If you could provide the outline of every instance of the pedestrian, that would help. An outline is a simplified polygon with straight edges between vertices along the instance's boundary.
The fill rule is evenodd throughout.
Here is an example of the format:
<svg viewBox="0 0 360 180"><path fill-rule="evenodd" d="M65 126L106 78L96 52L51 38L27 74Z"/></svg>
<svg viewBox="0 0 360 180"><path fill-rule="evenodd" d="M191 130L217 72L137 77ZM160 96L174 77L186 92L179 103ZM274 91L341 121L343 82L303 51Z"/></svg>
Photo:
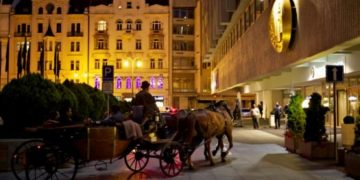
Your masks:
<svg viewBox="0 0 360 180"><path fill-rule="evenodd" d="M282 113L282 111L281 107L277 101L274 110L273 108L273 113L275 117L275 129L281 128L280 127L280 121Z"/></svg>
<svg viewBox="0 0 360 180"><path fill-rule="evenodd" d="M251 115L254 129L258 129L259 128L259 124L260 112L258 108L254 103L251 110Z"/></svg>
<svg viewBox="0 0 360 180"><path fill-rule="evenodd" d="M110 108L110 112L108 117L106 117L103 121L102 119L101 124L105 124L110 125L120 122L124 121L124 117L120 110L120 106L118 105L112 105Z"/></svg>
<svg viewBox="0 0 360 180"><path fill-rule="evenodd" d="M240 109L237 103L233 111L233 113L234 120L239 120L240 118Z"/></svg>
<svg viewBox="0 0 360 180"><path fill-rule="evenodd" d="M260 101L260 105L259 103L258 107L260 114L260 119L264 118L263 117L263 101Z"/></svg>

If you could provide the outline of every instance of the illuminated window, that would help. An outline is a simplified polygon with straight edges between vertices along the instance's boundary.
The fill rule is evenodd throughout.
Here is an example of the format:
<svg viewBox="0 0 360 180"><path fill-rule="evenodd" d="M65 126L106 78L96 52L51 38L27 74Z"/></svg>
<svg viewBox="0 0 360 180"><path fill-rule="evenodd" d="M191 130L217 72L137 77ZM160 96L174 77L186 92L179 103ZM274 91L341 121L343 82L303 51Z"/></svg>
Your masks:
<svg viewBox="0 0 360 180"><path fill-rule="evenodd" d="M126 89L131 89L132 83L132 81L130 77L127 77L126 80Z"/></svg>
<svg viewBox="0 0 360 180"><path fill-rule="evenodd" d="M98 22L97 31L102 32L107 30L107 25L106 21L102 20Z"/></svg>
<svg viewBox="0 0 360 180"><path fill-rule="evenodd" d="M94 85L95 83L94 88L99 89L100 89L100 79L97 75L95 78L95 81Z"/></svg>
<svg viewBox="0 0 360 180"><path fill-rule="evenodd" d="M121 89L122 87L122 81L121 77L117 77L116 82L116 87L117 89Z"/></svg>
<svg viewBox="0 0 360 180"><path fill-rule="evenodd" d="M153 89L157 86L156 85L155 79L156 78L152 77L150 79L150 88Z"/></svg>
<svg viewBox="0 0 360 180"><path fill-rule="evenodd" d="M163 79L164 78L160 77L158 78L158 82L157 86L158 84L158 89L162 89L163 87Z"/></svg>
<svg viewBox="0 0 360 180"><path fill-rule="evenodd" d="M141 78L140 77L136 77L135 82L136 80L136 87L138 90L141 86Z"/></svg>

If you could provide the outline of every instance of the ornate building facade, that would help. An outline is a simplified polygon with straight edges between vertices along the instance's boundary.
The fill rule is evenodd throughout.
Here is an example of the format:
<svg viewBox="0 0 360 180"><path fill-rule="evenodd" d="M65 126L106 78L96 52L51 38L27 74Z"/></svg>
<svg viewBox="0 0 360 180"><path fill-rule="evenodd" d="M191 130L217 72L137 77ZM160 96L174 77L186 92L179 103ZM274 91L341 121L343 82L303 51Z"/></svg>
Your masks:
<svg viewBox="0 0 360 180"><path fill-rule="evenodd" d="M141 83L144 79L150 82L151 91L157 100L160 106L171 106L172 102L170 86L172 86L171 77L171 43L170 39L171 15L171 9L169 5L149 4L142 0L85 1L79 2L68 0L49 1L39 0L24 0L16 4L12 1L4 1L0 8L0 22L4 25L0 27L1 49L1 78L0 88L4 87L11 80L22 76L28 73L42 73L45 78L62 83L66 79L76 82L85 83L102 90L102 67L106 65L114 66L113 94L122 99L128 100L140 90ZM5 57L8 50L9 58Z"/></svg>

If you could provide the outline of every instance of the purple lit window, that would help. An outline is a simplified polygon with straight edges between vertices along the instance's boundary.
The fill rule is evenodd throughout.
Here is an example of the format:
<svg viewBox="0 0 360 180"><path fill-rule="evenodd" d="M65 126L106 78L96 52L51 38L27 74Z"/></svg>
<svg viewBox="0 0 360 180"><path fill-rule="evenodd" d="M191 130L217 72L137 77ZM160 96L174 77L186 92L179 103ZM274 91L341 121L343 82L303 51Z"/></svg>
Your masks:
<svg viewBox="0 0 360 180"><path fill-rule="evenodd" d="M140 77L136 77L136 87L137 89L141 87L141 78Z"/></svg>
<svg viewBox="0 0 360 180"><path fill-rule="evenodd" d="M97 89L100 89L100 80L98 76L96 76L95 79L95 86L93 86Z"/></svg>
<svg viewBox="0 0 360 180"><path fill-rule="evenodd" d="M163 87L163 79L164 78L160 77L158 78L158 82L157 86L158 84L158 89L162 89Z"/></svg>
<svg viewBox="0 0 360 180"><path fill-rule="evenodd" d="M116 82L116 87L117 89L121 89L122 87L122 81L121 77L117 77Z"/></svg>
<svg viewBox="0 0 360 180"><path fill-rule="evenodd" d="M128 77L126 79L126 89L131 89L132 84L131 79L132 78Z"/></svg>
<svg viewBox="0 0 360 180"><path fill-rule="evenodd" d="M155 88L156 84L155 82L155 78L153 77L151 77L150 80L150 87L151 89Z"/></svg>

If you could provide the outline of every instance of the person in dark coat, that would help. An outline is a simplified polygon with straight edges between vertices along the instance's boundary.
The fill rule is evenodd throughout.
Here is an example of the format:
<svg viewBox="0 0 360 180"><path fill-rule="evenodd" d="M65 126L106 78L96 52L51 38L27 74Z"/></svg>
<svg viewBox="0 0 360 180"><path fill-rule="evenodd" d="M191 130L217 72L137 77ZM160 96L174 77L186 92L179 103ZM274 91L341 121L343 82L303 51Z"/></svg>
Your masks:
<svg viewBox="0 0 360 180"><path fill-rule="evenodd" d="M149 92L149 87L150 85L148 81L143 81L141 86L142 90L136 94L135 98L133 100L133 105L139 107L143 106L143 118L141 123L143 123L150 119L154 119L153 118L159 111L158 107L156 106L155 99Z"/></svg>

